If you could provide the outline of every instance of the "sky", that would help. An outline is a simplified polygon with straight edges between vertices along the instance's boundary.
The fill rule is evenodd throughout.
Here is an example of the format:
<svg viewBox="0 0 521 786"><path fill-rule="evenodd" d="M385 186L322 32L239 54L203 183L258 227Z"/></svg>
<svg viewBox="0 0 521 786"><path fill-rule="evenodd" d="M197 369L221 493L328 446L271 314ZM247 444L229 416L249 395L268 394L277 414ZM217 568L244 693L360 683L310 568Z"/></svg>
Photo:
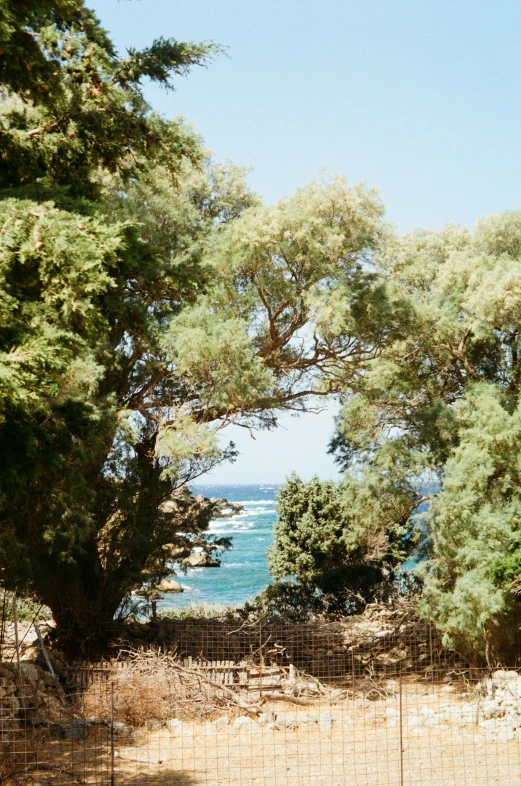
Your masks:
<svg viewBox="0 0 521 786"><path fill-rule="evenodd" d="M296 0L88 0L123 55L128 47L142 48L161 35L185 41L212 41L226 47L226 55L178 80L175 93L148 86L145 93L152 107L170 117L181 114L191 123L217 157L254 166L248 181L269 205L290 194L326 169L347 174L351 183L363 180L380 189L389 220L402 232L418 227L438 228L449 222L471 226L483 215L521 207L521 2L506 0ZM235 464L221 466L203 480L214 483L281 482L292 469L304 478L338 476L332 457L326 453L337 405L333 404L321 414L282 419L282 428L250 438L246 431L234 427L225 436L235 441L241 453Z"/></svg>

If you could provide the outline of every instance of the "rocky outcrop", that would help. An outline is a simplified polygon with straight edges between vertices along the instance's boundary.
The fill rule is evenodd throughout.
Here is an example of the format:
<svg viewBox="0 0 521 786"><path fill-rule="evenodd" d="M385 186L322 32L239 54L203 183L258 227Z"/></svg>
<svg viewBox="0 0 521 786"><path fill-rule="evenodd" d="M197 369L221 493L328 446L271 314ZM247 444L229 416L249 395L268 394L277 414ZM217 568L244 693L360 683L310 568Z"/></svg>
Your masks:
<svg viewBox="0 0 521 786"><path fill-rule="evenodd" d="M144 586L134 592L137 596L145 598L150 601L155 601L163 599L161 593L180 593L184 592L184 589L180 583L172 579L166 579L166 578L159 581L156 585L150 586Z"/></svg>
<svg viewBox="0 0 521 786"><path fill-rule="evenodd" d="M160 592L169 593L180 593L184 592L184 589L180 583L172 579L163 579L156 585L155 589Z"/></svg>
<svg viewBox="0 0 521 786"><path fill-rule="evenodd" d="M191 554L188 558L187 558L182 561L182 564L186 567L220 567L221 561L217 558L212 558L209 554L203 553Z"/></svg>
<svg viewBox="0 0 521 786"><path fill-rule="evenodd" d="M148 587L143 587L143 588L136 590L135 594L140 597L146 598L149 601L156 601L164 599L160 593L159 593L157 589Z"/></svg>
<svg viewBox="0 0 521 786"><path fill-rule="evenodd" d="M201 495L193 496L187 488L179 489L167 500L161 506L161 511L166 514L175 514L179 519L180 532L176 535L176 539L162 546L163 559L167 561L170 568L177 563L185 567L220 567L221 560L210 554L219 548L210 542L204 533L206 526L211 519L226 519L246 512L240 503L226 501L226 498L210 499ZM178 584L167 589L161 582L157 586L141 588L136 594L155 600L160 597L151 597L150 592L182 592L183 588ZM181 534L183 530L182 521L184 516L187 520L186 534ZM193 531L194 522L198 522L199 534Z"/></svg>
<svg viewBox="0 0 521 786"><path fill-rule="evenodd" d="M227 501L225 498L211 499L211 501L214 506L214 511L212 517L215 519L231 518L231 517L245 513L244 507L239 503Z"/></svg>

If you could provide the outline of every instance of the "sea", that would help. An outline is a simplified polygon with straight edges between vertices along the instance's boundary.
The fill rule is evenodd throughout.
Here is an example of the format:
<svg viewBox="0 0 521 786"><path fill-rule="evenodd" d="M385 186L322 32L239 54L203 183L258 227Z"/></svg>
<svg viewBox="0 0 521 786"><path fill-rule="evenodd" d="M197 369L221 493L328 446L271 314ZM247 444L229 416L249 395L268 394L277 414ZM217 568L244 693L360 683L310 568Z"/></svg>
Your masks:
<svg viewBox="0 0 521 786"><path fill-rule="evenodd" d="M279 486L275 484L231 485L201 485L191 485L192 492L211 498L224 498L231 502L240 502L246 511L231 518L212 520L208 534L230 538L233 548L220 554L221 564L220 568L189 568L185 573L176 567L176 579L184 588L184 593L167 593L158 604L158 610L204 604L223 606L237 606L254 597L271 582L265 554L273 539L273 527L276 521L276 496Z"/></svg>

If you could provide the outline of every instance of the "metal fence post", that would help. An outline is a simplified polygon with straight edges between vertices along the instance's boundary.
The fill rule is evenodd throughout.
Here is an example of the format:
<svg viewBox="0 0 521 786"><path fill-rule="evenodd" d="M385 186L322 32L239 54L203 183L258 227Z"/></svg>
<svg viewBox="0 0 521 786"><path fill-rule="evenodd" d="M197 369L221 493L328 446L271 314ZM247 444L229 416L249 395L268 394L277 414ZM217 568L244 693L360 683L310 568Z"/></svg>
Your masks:
<svg viewBox="0 0 521 786"><path fill-rule="evenodd" d="M20 648L18 628L17 608L16 595L14 595L12 603L13 611L14 630L15 640L15 645L17 661L18 673L21 681L22 677L20 658Z"/></svg>
<svg viewBox="0 0 521 786"><path fill-rule="evenodd" d="M7 592L4 588L2 611L1 618L0 641L0 661L3 657L3 653L5 637L6 611Z"/></svg>
<svg viewBox="0 0 521 786"><path fill-rule="evenodd" d="M399 733L400 755L400 786L404 786L404 782L403 741L403 714L402 681L402 674L400 666L399 683Z"/></svg>
<svg viewBox="0 0 521 786"><path fill-rule="evenodd" d="M110 739L110 786L115 786L115 764L114 735L114 684L115 683L111 682L111 723L110 730L111 728Z"/></svg>

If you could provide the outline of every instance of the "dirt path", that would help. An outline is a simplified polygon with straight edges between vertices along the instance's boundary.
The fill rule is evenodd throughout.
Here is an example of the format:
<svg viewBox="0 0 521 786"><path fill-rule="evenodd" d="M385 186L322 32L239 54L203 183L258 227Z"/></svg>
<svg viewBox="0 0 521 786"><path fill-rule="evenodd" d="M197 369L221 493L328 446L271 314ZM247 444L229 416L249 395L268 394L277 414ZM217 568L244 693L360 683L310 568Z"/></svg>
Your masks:
<svg viewBox="0 0 521 786"><path fill-rule="evenodd" d="M306 709L279 702L267 707L261 724L247 717L232 718L222 717L202 723L170 721L166 727L137 729L129 740L114 739L114 786L321 786L478 786L521 786L521 731L498 732L493 721L479 721L480 698L474 693L465 694L450 687L406 684L400 692L379 696L373 701L360 698L346 700L332 707L327 704ZM54 773L44 769L5 782L6 786L20 786L75 783L109 786L111 782L111 748L109 731L105 728L91 731L87 739L74 741L42 739L37 752L40 762L54 767Z"/></svg>

